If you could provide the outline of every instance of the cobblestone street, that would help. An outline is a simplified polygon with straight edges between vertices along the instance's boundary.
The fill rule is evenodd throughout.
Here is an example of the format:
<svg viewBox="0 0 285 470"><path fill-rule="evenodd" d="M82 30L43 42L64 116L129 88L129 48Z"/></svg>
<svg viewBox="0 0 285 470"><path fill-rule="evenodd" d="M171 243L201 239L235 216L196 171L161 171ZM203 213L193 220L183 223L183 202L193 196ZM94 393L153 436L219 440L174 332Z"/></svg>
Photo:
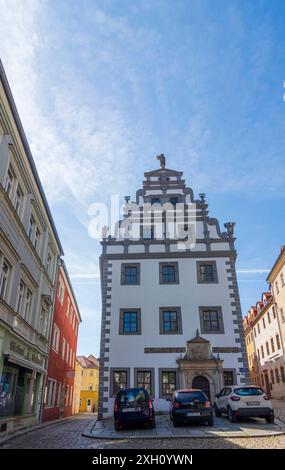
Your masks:
<svg viewBox="0 0 285 470"><path fill-rule="evenodd" d="M259 438L235 438L189 439L166 439L148 440L144 439L122 440L102 440L83 437L81 433L91 428L94 422L94 418L89 415L80 415L71 420L59 423L26 433L20 436L16 437L1 445L0 450L5 449L101 449L122 449L126 448L135 449L200 449L207 448L216 449L223 448L228 449L232 448L261 449L285 449L285 435Z"/></svg>

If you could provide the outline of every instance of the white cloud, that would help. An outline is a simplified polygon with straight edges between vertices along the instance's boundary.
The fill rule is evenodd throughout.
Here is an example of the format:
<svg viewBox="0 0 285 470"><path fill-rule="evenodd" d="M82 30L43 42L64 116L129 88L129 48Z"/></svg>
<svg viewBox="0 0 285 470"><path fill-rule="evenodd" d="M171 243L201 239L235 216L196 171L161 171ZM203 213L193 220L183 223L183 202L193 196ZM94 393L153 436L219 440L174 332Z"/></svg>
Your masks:
<svg viewBox="0 0 285 470"><path fill-rule="evenodd" d="M267 273L271 270L267 268L254 268L252 269L239 269L238 268L237 273L242 274L254 274L259 273L257 274Z"/></svg>

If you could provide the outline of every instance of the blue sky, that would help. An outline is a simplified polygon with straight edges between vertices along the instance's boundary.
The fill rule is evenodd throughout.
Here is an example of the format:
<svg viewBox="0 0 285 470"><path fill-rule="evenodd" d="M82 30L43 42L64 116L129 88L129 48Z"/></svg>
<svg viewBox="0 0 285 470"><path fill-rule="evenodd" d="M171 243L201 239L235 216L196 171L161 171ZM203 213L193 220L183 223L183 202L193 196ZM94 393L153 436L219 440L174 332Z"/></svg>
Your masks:
<svg viewBox="0 0 285 470"><path fill-rule="evenodd" d="M284 1L178 0L103 0L51 0L0 0L1 21L0 28L0 53L14 96L64 247L66 258L83 319L80 332L78 354L99 353L101 303L98 266L99 242L88 235L88 206L94 202L109 202L112 194L134 195L143 178L143 172L157 168L156 154L165 152L168 167L184 171L185 178L196 194L205 192L211 216L218 218L221 224L229 220L236 221L238 260L237 265L243 313L256 301L267 286L265 281L267 273L284 242L285 112L284 92L285 70L284 64L285 44L284 32L285 6Z"/></svg>

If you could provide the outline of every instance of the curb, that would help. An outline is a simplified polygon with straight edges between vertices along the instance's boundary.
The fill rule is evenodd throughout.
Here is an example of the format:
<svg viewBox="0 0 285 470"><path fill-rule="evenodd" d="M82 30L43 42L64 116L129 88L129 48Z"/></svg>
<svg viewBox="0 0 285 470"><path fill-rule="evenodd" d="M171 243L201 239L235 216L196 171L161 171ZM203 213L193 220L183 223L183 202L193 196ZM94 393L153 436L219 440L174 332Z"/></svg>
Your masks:
<svg viewBox="0 0 285 470"><path fill-rule="evenodd" d="M33 426L25 428L25 429L18 431L10 435L6 436L1 439L0 440L0 446L1 446L7 442L25 434L54 425L59 424L70 421L75 420L81 416L77 414L72 416L55 420L50 421Z"/></svg>
<svg viewBox="0 0 285 470"><path fill-rule="evenodd" d="M121 435L114 436L98 435L94 435L92 431L96 425L98 418L94 423L90 431L83 431L81 435L90 439L105 440L152 440L183 439L212 439L241 438L243 439L248 438L258 438L271 437L285 435L285 430L284 423L277 418L276 421L279 421L281 423L275 422L275 424L279 429L268 434L268 431L257 435L251 433L239 435L235 434L215 435L211 434L203 435L194 435L184 434L174 435L176 434L168 435L133 435L127 436Z"/></svg>

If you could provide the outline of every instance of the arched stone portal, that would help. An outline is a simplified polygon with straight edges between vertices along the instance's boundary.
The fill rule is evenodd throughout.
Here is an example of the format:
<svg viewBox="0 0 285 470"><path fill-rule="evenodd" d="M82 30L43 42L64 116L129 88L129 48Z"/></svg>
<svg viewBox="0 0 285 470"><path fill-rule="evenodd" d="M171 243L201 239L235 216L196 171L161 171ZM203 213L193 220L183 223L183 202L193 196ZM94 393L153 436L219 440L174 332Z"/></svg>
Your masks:
<svg viewBox="0 0 285 470"><path fill-rule="evenodd" d="M208 398L210 401L211 399L210 388L210 384L208 379L205 377L201 375L195 376L192 382L192 388L196 388L202 390Z"/></svg>
<svg viewBox="0 0 285 470"><path fill-rule="evenodd" d="M198 388L203 390L208 397L210 401L214 401L215 394L219 393L224 385L223 378L223 360L213 355L211 351L211 346L209 341L201 337L200 337L198 330L195 338L187 342L187 351L185 357L177 360L180 372L180 383L182 388Z"/></svg>

